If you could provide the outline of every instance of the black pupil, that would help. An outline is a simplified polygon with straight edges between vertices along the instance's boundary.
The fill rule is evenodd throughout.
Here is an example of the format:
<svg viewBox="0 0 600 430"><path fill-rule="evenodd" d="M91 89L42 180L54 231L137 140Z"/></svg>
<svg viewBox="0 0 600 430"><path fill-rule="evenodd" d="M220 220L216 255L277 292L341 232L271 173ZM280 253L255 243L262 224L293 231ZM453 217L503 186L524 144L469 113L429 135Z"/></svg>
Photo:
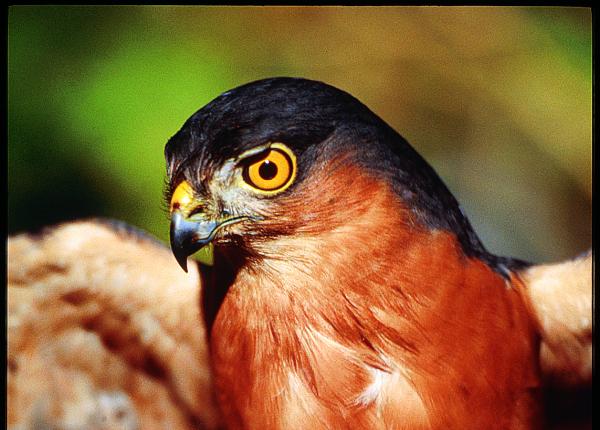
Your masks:
<svg viewBox="0 0 600 430"><path fill-rule="evenodd" d="M265 162L264 160L259 168L259 175L265 180L270 180L274 178L277 174L278 170L276 164L268 160L265 160Z"/></svg>

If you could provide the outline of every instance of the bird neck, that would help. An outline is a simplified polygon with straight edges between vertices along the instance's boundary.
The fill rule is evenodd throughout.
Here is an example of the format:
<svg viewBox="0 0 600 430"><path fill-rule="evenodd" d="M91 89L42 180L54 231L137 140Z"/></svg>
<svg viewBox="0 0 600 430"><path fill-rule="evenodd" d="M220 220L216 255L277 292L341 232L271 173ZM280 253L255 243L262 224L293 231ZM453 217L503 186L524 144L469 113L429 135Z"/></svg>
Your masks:
<svg viewBox="0 0 600 430"><path fill-rule="evenodd" d="M307 305L312 304L316 307L329 307L331 300L349 294L363 295L384 294L391 288L410 294L423 296L432 282L437 288L447 273L461 272L466 260L455 234L441 230L431 230L419 222L414 212L406 206L386 181L365 174L351 165L345 164L326 180L314 184L308 183L304 191L285 203L287 212L274 217L272 222L287 226L291 232L253 245L258 257L246 259L240 265L235 287L240 295L252 300L267 299L267 306L276 297L292 301L296 298L306 296L315 297L319 300L301 300Z"/></svg>
<svg viewBox="0 0 600 430"><path fill-rule="evenodd" d="M228 281L229 290L223 296L223 307L218 314L244 316L240 321L250 331L259 328L272 331L274 324L281 323L283 333L288 322L327 330L337 336L353 337L362 336L358 321L365 320L364 316L382 311L379 320L387 318L383 313L405 322L409 328L421 326L417 320L444 314L459 297L467 297L475 291L468 289L478 283L486 285L486 294L504 294L505 281L480 260L466 258L454 233L442 230L431 230L419 223L410 208L406 207L386 182L364 174L351 165L343 164L328 180L309 185L294 201L285 202L289 214L277 217L282 224L293 226L294 234L283 235L255 245L259 257L247 259L236 265L235 275ZM421 333L415 333L415 342L422 342Z"/></svg>
<svg viewBox="0 0 600 430"><path fill-rule="evenodd" d="M431 404L448 405L436 415L448 418L450 412L469 416L459 390L450 394L448 387L469 387L467 394L479 399L489 395L489 384L497 384L499 394L505 390L507 399L483 399L490 406L506 400L502 407L511 408L515 387L536 382L535 372L531 372L535 351L533 332L518 291L507 288L504 279L479 260L466 258L453 233L421 227L413 222L409 212L385 186L371 185L369 199L356 200L351 192L334 196L345 213L321 210L321 219L327 221L325 226L305 228L299 222L295 234L272 240L261 252L262 257L241 266L226 293L212 329L211 348L219 401L229 422L255 423L257 428L286 428L286 417L299 413L308 420L318 416L319 422L338 423L340 407L347 411L363 410L366 424L378 410L375 406L385 399L388 408L402 408L417 428L426 427L431 415ZM508 349L498 347L514 337L524 341ZM510 363L528 363L522 368L511 368ZM263 393L284 393L273 398L265 398ZM278 423L265 422L266 417L278 417ZM432 400L442 392L447 398ZM298 409L298 398L306 402ZM327 400L338 406L329 409ZM487 428L483 422L474 427Z"/></svg>

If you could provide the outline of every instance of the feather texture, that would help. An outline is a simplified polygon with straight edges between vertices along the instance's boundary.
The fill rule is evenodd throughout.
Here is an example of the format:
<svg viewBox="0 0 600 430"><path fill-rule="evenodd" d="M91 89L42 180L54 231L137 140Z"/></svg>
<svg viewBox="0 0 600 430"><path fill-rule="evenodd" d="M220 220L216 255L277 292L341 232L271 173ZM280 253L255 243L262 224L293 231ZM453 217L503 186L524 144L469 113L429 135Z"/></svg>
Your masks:
<svg viewBox="0 0 600 430"><path fill-rule="evenodd" d="M540 385L538 363L538 335L524 303L522 284L507 285L505 279L479 260L464 257L454 235L441 231L433 232L417 227L393 193L382 183L347 165L315 183L318 193L307 186L306 195L297 196L297 204L307 204L321 216L319 224L303 230L293 200L283 203L287 210L276 221L296 223L295 234L266 243L259 251L265 256L242 267L224 299L212 329L211 348L218 398L229 428L491 428L532 428L539 422ZM319 206L334 200L343 211L333 212ZM351 182L353 193L345 193ZM356 198L368 194L369 200Z"/></svg>
<svg viewBox="0 0 600 430"><path fill-rule="evenodd" d="M592 375L592 332L593 310L592 255L591 251L575 259L558 263L534 266L524 271L521 275L526 285L532 306L532 313L538 321L543 342L541 346L541 366L546 378L554 384L565 386L591 385Z"/></svg>
<svg viewBox="0 0 600 430"><path fill-rule="evenodd" d="M182 272L166 247L119 224L96 221L84 221L62 225L37 235L17 235L8 240L8 428L114 429L177 429L216 428L218 421L213 399L208 364L204 329L200 319L198 272L192 269L187 275Z"/></svg>

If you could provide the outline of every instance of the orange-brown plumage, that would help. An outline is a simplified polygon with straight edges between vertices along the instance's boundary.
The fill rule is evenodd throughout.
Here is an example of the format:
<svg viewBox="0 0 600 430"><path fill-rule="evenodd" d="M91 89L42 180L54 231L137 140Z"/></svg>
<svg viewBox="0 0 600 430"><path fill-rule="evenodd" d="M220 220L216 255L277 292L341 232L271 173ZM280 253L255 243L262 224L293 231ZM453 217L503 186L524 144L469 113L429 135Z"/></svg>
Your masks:
<svg viewBox="0 0 600 430"><path fill-rule="evenodd" d="M285 238L268 246L284 259L265 260L242 268L225 297L212 329L211 351L217 391L228 422L244 428L289 428L291 424L305 428L527 428L536 417L535 403L538 390L537 336L525 311L519 284L510 284L479 261L463 257L453 235L445 232L430 233L415 225L408 212L384 183L369 177L352 165L342 164L326 180L312 183L292 202L283 203L290 209L284 222L293 222L303 211L294 212L295 205L311 204L324 218L317 228L298 228L293 239ZM374 381L373 373L386 382L370 399L360 399ZM347 209L342 220L339 213L328 213L325 207L331 199ZM369 200L356 198L368 194ZM354 193L344 192L351 186Z"/></svg>

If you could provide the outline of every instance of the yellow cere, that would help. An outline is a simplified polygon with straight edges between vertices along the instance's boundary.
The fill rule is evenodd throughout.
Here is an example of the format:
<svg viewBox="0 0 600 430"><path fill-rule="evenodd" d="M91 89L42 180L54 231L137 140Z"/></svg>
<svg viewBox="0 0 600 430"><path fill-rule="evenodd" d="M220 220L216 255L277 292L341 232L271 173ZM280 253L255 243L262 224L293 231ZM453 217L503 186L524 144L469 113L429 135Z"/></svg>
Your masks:
<svg viewBox="0 0 600 430"><path fill-rule="evenodd" d="M183 181L178 185L173 194L171 199L170 208L170 213L177 209L185 214L192 208L190 207L193 203L193 189L187 181Z"/></svg>

